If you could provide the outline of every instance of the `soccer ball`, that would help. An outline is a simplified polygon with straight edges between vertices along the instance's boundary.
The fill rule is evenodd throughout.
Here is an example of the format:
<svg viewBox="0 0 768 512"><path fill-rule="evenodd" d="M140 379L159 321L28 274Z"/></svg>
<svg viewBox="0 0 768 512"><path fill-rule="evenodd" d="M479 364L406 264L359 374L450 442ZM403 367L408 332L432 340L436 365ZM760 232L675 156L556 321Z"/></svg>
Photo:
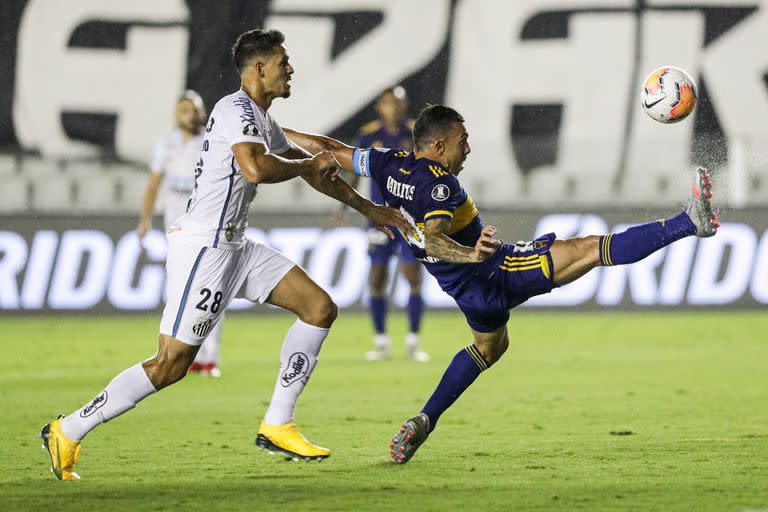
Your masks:
<svg viewBox="0 0 768 512"><path fill-rule="evenodd" d="M696 104L698 96L697 86L689 74L680 68L672 67L663 67L652 71L644 81L641 95L643 109L653 119L659 122L667 124L679 122L688 116L693 110Z"/></svg>

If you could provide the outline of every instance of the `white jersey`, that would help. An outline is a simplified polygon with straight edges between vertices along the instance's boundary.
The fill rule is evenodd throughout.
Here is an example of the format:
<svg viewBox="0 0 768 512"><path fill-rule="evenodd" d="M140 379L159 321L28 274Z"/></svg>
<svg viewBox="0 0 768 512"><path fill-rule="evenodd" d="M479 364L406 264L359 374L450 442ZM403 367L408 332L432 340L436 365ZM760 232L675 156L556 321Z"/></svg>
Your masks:
<svg viewBox="0 0 768 512"><path fill-rule="evenodd" d="M195 182L187 213L175 221L170 230L180 231L185 239L216 248L237 249L243 246L248 223L247 218L249 206L256 194L258 188L245 180L232 151L232 145L242 142L251 142L263 144L270 154L281 154L291 148L282 129L272 117L257 105L242 90L221 99L213 108L206 127L201 152L194 171Z"/></svg>
<svg viewBox="0 0 768 512"><path fill-rule="evenodd" d="M185 140L181 130L177 128L156 143L154 155L150 165L150 170L164 175L164 219L166 230L173 221L185 213L189 199L194 187L194 171L203 139L202 133L189 139Z"/></svg>

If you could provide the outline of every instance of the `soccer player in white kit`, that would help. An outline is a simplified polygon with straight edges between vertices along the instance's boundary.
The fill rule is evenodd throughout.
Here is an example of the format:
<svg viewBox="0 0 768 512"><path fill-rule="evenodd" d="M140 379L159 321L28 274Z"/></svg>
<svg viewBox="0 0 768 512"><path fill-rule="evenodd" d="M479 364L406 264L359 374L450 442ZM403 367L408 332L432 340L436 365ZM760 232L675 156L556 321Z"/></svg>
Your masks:
<svg viewBox="0 0 768 512"><path fill-rule="evenodd" d="M194 91L188 90L178 99L175 112L176 128L157 142L150 166L150 175L145 193L137 232L140 241L151 228L152 219L159 188L163 184L165 230L167 231L175 220L185 213L194 187L194 174L195 164L198 159L203 139L206 113L202 98ZM210 332L201 346L189 371L218 378L221 374L218 362L223 314L218 323Z"/></svg>
<svg viewBox="0 0 768 512"><path fill-rule="evenodd" d="M260 447L308 460L328 458L330 450L312 444L300 434L293 420L296 402L316 366L318 354L338 311L332 299L299 266L273 249L245 238L248 206L257 194L257 185L280 182L300 177L318 190L353 207L390 235L387 225L409 232L411 227L398 211L365 200L336 175L339 165L331 152L325 150L313 156L287 141L284 132L267 111L275 97L288 98L293 67L289 63L282 32L256 29L241 34L233 48L233 57L241 79L241 89L217 102L206 125L204 140L195 171L195 183L187 213L174 222L168 233L167 282L168 300L161 320L158 352L150 358L127 369L115 377L102 392L79 409L44 426L40 433L50 457L51 469L60 480L79 479L73 468L79 460L81 439L95 427L131 409L143 398L183 378L205 336L214 328L227 305L237 295L256 302L266 302L294 312L298 318L288 332L282 345L280 368L270 405L258 430L256 442Z"/></svg>

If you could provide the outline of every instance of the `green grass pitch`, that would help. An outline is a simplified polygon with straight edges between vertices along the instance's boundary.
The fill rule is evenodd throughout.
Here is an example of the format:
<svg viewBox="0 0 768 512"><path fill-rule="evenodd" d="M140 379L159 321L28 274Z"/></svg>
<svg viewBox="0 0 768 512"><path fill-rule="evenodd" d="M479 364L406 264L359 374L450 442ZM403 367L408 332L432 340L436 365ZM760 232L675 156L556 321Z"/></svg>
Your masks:
<svg viewBox="0 0 768 512"><path fill-rule="evenodd" d="M511 346L504 359L482 376L443 417L438 428L409 464L397 467L388 460L388 443L403 420L421 409L453 354L471 340L460 314L430 314L425 318L424 347L434 358L425 365L404 358L404 317L391 318L396 358L385 363L368 363L361 359L371 340L367 316L342 313L327 341L317 370L299 404L297 420L306 437L333 450L332 458L322 463L289 462L255 448L253 440L276 377L280 343L293 318L282 314L228 316L224 329L221 380L192 376L141 403L136 409L94 431L83 443L79 482L56 482L36 435L41 425L59 413L69 412L93 397L116 373L155 352L158 316L87 318L1 318L0 398L3 419L0 423L0 510L303 510L684 510L741 511L768 510L768 318L762 313L549 314L541 312L514 312L510 322Z"/></svg>

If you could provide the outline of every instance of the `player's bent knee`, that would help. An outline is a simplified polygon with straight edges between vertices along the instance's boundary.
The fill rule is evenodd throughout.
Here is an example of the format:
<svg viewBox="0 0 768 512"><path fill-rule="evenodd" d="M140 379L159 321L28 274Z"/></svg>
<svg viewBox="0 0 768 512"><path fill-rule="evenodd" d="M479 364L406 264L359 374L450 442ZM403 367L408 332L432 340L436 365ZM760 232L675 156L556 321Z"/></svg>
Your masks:
<svg viewBox="0 0 768 512"><path fill-rule="evenodd" d="M301 320L311 325L326 328L330 328L333 323L336 319L338 315L338 308L334 301L325 293L322 300L315 301L309 310Z"/></svg>
<svg viewBox="0 0 768 512"><path fill-rule="evenodd" d="M173 361L164 356L158 355L153 359L146 361L143 366L148 377L157 391L168 386L177 382L186 376L189 364L186 360L182 361Z"/></svg>
<svg viewBox="0 0 768 512"><path fill-rule="evenodd" d="M475 333L475 344L487 363L491 365L498 361L508 349L509 343L509 338L505 327L503 332L496 331L495 333L486 335L486 334Z"/></svg>
<svg viewBox="0 0 768 512"><path fill-rule="evenodd" d="M154 387L158 390L168 386L177 382L186 376L189 367L198 351L199 347L186 344L169 336L161 335L159 349L156 355L143 363L143 367Z"/></svg>
<svg viewBox="0 0 768 512"><path fill-rule="evenodd" d="M371 295L375 296L379 296L384 294L387 277L386 267L380 265L376 265L371 267L368 280L369 288Z"/></svg>

